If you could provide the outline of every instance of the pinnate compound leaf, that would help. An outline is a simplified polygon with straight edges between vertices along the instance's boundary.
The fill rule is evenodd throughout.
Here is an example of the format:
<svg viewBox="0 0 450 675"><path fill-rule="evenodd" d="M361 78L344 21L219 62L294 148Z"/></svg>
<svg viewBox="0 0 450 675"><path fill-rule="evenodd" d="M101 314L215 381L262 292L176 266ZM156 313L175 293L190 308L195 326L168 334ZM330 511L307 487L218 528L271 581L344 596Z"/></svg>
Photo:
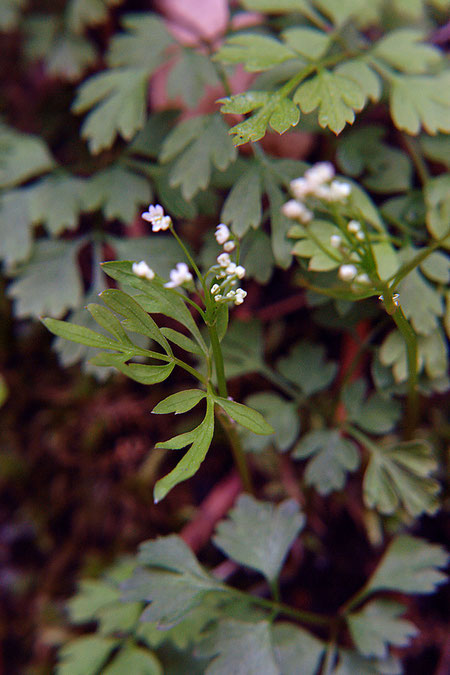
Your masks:
<svg viewBox="0 0 450 675"><path fill-rule="evenodd" d="M245 171L232 188L225 201L221 214L221 218L222 222L231 225L233 231L238 237L242 237L251 227L256 229L260 225L262 217L262 209L261 205L262 193L262 188L260 172L256 167L252 167L247 171Z"/></svg>
<svg viewBox="0 0 450 675"><path fill-rule="evenodd" d="M343 76L354 82L360 87L366 98L375 102L380 99L382 91L382 83L379 75L369 66L367 62L362 59L355 58L344 62L336 67L335 73Z"/></svg>
<svg viewBox="0 0 450 675"><path fill-rule="evenodd" d="M194 389L192 390L187 390L178 392L167 397L161 401L153 408L152 413L161 414L173 413L178 414L186 412L190 410L198 404L207 394L203 391Z"/></svg>
<svg viewBox="0 0 450 675"><path fill-rule="evenodd" d="M416 440L396 444L386 447L379 445L375 453L375 447L370 446L371 455L363 482L364 502L370 508L377 508L381 514L393 514L401 505L411 517L416 517L423 513L433 514L439 509L439 503L437 497L440 487L438 482L429 476L436 469L437 465L432 449L426 441Z"/></svg>
<svg viewBox="0 0 450 675"><path fill-rule="evenodd" d="M314 486L321 495L327 495L336 490L341 490L345 484L347 472L356 470L361 462L357 447L353 441L342 437L338 430L315 430L306 434L300 441L292 453L292 458L301 459L312 457L308 462L305 472L305 480L307 484Z"/></svg>
<svg viewBox="0 0 450 675"><path fill-rule="evenodd" d="M193 318L186 306L182 298L164 287L147 280L138 277L132 272L132 261L115 262L102 263L102 269L107 275L121 283L132 287L142 292L143 296L138 296L139 303L148 311L154 313L162 313L184 325L194 336L202 349L206 349L205 343ZM143 304L146 299L147 305Z"/></svg>
<svg viewBox="0 0 450 675"><path fill-rule="evenodd" d="M133 349L134 345L129 338L124 329L121 323L114 314L104 307L95 303L89 303L86 307L94 320L117 340L123 344L128 345Z"/></svg>
<svg viewBox="0 0 450 675"><path fill-rule="evenodd" d="M215 397L215 402L224 409L227 414L239 424L249 430L256 434L265 435L274 433L273 427L265 421L264 417L257 411L245 405L219 397Z"/></svg>
<svg viewBox="0 0 450 675"><path fill-rule="evenodd" d="M0 198L0 258L6 261L7 266L17 262L22 262L28 258L32 249L32 225L29 212L28 193L27 189L14 189L2 194Z"/></svg>
<svg viewBox="0 0 450 675"><path fill-rule="evenodd" d="M324 57L331 44L331 35L317 29L308 27L296 27L285 30L282 35L285 43L293 50L309 60L314 61L318 60Z"/></svg>
<svg viewBox="0 0 450 675"><path fill-rule="evenodd" d="M406 73L418 74L427 72L430 69L438 65L442 59L442 52L438 49L428 44L424 44L425 36L423 31L411 28L401 28L390 32L384 37L376 43L373 53L397 69Z"/></svg>
<svg viewBox="0 0 450 675"><path fill-rule="evenodd" d="M79 306L82 296L82 286L77 261L77 256L80 242L75 241L49 240L43 239L35 244L33 254L29 261L17 269L13 283L8 287L7 295L15 301L15 314L19 317L33 316L37 317L48 314L60 316L70 309Z"/></svg>
<svg viewBox="0 0 450 675"><path fill-rule="evenodd" d="M200 605L208 594L215 591L223 592L224 588L218 580L208 574L200 565L190 549L178 535L171 535L142 543L138 555L138 563L144 566L135 570L134 575L122 584L123 598L128 601L147 601L151 603L145 610L141 621L156 622L162 628L168 628L184 619L192 609Z"/></svg>
<svg viewBox="0 0 450 675"><path fill-rule="evenodd" d="M398 285L398 291L402 308L405 315L410 321L415 331L420 335L428 335L438 327L439 323L439 317L443 316L444 310L442 298L440 294L423 276L418 269L413 269ZM406 261L412 257L412 252L403 251L402 259Z"/></svg>
<svg viewBox="0 0 450 675"><path fill-rule="evenodd" d="M278 576L291 545L305 524L305 517L300 513L298 505L294 500L287 500L276 506L270 503L259 501L248 495L240 495L236 505L228 514L228 519L220 522L217 527L213 541L227 556L246 566L256 570L263 574L269 582L274 581Z"/></svg>
<svg viewBox="0 0 450 675"><path fill-rule="evenodd" d="M151 13L131 13L124 16L121 21L125 31L114 36L109 48L107 56L108 65L115 68L119 67L144 68L149 76L167 59L165 51L173 42L166 28L165 22L158 15Z"/></svg>
<svg viewBox="0 0 450 675"><path fill-rule="evenodd" d="M143 127L146 119L146 92L149 73L144 68L119 68L114 70L108 70L97 74L88 79L79 87L76 99L72 107L73 111L77 113L83 113L93 108L84 121L82 127L82 137L86 139L91 153L96 154L112 145L118 133L128 141Z"/></svg>
<svg viewBox="0 0 450 675"><path fill-rule="evenodd" d="M347 122L352 124L355 118L354 111L359 112L364 107L366 99L364 92L357 83L353 80L333 72L323 69L310 79L299 86L294 95L294 102L298 104L304 113L309 113L319 107L318 120L321 127L329 127L335 134L339 134L344 128Z"/></svg>
<svg viewBox="0 0 450 675"><path fill-rule="evenodd" d="M449 554L439 545L431 544L425 540L408 535L400 535L391 542L365 588L365 596L378 591L393 591L411 594L429 594L434 592L438 586L446 581L447 575L439 570L445 568L449 561Z"/></svg>
<svg viewBox="0 0 450 675"><path fill-rule="evenodd" d="M272 443L281 452L286 451L294 442L298 435L300 427L300 418L298 413L296 404L284 399L279 395L273 392L262 392L249 396L246 400L246 404L259 411L267 421L275 430L274 434L267 438L256 437L252 434L243 433L243 442L246 450L250 450L254 452L261 452Z"/></svg>
<svg viewBox="0 0 450 675"><path fill-rule="evenodd" d="M167 87L167 91L169 98L181 97L188 107L195 108L205 91L206 87L210 87L218 84L219 80L215 69L209 58L202 54L189 49L185 49L182 53L180 57L169 73Z"/></svg>
<svg viewBox="0 0 450 675"><path fill-rule="evenodd" d="M112 349L126 351L131 351L129 345L122 345L118 342L109 338L86 327L73 324L68 322L50 318L46 318L42 320L49 331L61 338L75 342L90 347L105 349ZM108 354L107 356L118 356Z"/></svg>
<svg viewBox="0 0 450 675"><path fill-rule="evenodd" d="M227 41L215 54L214 59L224 64L243 64L244 68L249 72L265 71L296 56L295 52L287 46L274 38L261 35L241 33L230 37Z"/></svg>
<svg viewBox="0 0 450 675"><path fill-rule="evenodd" d="M426 182L424 193L427 210L426 213L426 221L429 232L436 239L444 237L450 234L450 229L449 225L450 219L450 174L443 174Z"/></svg>
<svg viewBox="0 0 450 675"><path fill-rule="evenodd" d="M86 183L83 189L82 198L84 209L89 211L96 210L101 208L106 219L119 219L127 224L131 223L137 212L139 207L150 202L152 197L152 193L147 179L117 164L102 171L95 173Z"/></svg>
<svg viewBox="0 0 450 675"><path fill-rule="evenodd" d="M59 653L59 663L57 669L58 675L95 675L104 664L115 647L119 644L119 640L95 635L82 637L70 642L61 649Z"/></svg>
<svg viewBox="0 0 450 675"><path fill-rule="evenodd" d="M153 319L141 306L135 299L118 289L107 289L101 293L100 297L109 308L125 317L124 326L127 330L132 331L150 338L154 340L161 345L168 355L172 355L172 350L168 342Z"/></svg>
<svg viewBox="0 0 450 675"><path fill-rule="evenodd" d="M390 86L390 111L394 123L399 129L404 130L413 135L418 134L422 125L426 132L433 135L440 131L446 133L450 133L450 73L444 73L434 76L395 76Z"/></svg>
<svg viewBox="0 0 450 675"><path fill-rule="evenodd" d="M300 665L302 675L317 675L319 667L324 651L324 644L305 630L299 628L291 623L280 622L273 625L272 632L272 639L274 646L275 656L280 668L281 675L298 675Z"/></svg>
<svg viewBox="0 0 450 675"><path fill-rule="evenodd" d="M390 645L401 647L405 647L418 632L417 628L410 622L399 618L405 611L404 605L390 600L378 599L367 603L360 611L347 615L346 620L355 646L362 655L368 657L372 656L384 659L388 657Z"/></svg>
<svg viewBox="0 0 450 675"><path fill-rule="evenodd" d="M214 630L197 648L197 653L204 657L212 657L212 660L206 669L205 675L230 675L230 673L240 673L247 675L280 675L280 671L276 661L271 639L271 624L264 620L256 623L248 623L236 620L225 620L220 622Z"/></svg>
<svg viewBox="0 0 450 675"><path fill-rule="evenodd" d="M191 434L194 440L188 440L191 445L189 449L171 472L157 482L154 489L154 499L155 503L159 502L167 495L169 491L179 483L191 477L197 472L207 453L213 437L214 429L214 400L208 396L207 401L207 409L204 419L201 423ZM158 447L164 447L160 443Z"/></svg>
<svg viewBox="0 0 450 675"><path fill-rule="evenodd" d="M298 386L304 394L310 395L326 388L331 384L335 377L337 372L337 365L335 362L326 360L325 348L321 345L315 345L307 341L301 341L292 348L287 357L280 358L277 363L277 368L284 377Z"/></svg>
<svg viewBox="0 0 450 675"><path fill-rule="evenodd" d="M115 657L111 663L103 670L103 675L124 675L124 673L132 673L135 675L163 675L163 670L159 661L155 655L148 650L133 644L128 643Z"/></svg>

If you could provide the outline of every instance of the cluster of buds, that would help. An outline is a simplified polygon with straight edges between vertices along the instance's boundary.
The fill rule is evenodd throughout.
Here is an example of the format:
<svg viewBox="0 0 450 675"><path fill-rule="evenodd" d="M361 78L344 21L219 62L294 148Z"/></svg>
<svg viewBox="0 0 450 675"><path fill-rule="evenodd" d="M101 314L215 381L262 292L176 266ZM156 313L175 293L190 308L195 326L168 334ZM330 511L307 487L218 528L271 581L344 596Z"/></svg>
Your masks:
<svg viewBox="0 0 450 675"><path fill-rule="evenodd" d="M290 186L294 199L288 201L282 208L282 212L289 218L297 220L303 224L307 224L313 219L313 212L305 206L305 200L312 197L329 203L336 202L345 202L349 196L351 191L351 187L348 183L335 179L335 171L333 165L328 162L319 162L311 167L305 172L304 176L291 181Z"/></svg>
<svg viewBox="0 0 450 675"><path fill-rule="evenodd" d="M217 256L217 265L213 265L210 270L214 275L216 282L211 286L210 291L216 302L232 302L236 305L242 304L247 294L242 288L234 288L240 280L245 277L245 268L237 264L231 260L230 254L236 247L236 243L229 229L225 224L221 223L216 227L215 236L217 243L223 246L224 252Z"/></svg>
<svg viewBox="0 0 450 675"><path fill-rule="evenodd" d="M350 261L343 264L339 267L338 275L341 280L347 282L354 282L360 285L366 285L370 284L370 279L366 272L360 272L361 253L360 244L365 241L366 236L359 221L355 220L350 220L347 225L347 231L345 239L339 234L333 234L330 238L330 246L335 249L339 250L342 255Z"/></svg>

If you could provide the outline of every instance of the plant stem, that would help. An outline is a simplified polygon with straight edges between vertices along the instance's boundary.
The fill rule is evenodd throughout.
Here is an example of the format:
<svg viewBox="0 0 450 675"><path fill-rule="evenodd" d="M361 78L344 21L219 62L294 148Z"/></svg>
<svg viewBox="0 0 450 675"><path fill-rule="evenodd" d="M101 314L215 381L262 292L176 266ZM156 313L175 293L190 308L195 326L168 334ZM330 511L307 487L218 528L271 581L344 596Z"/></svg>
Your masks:
<svg viewBox="0 0 450 675"><path fill-rule="evenodd" d="M220 422L227 436L231 449L234 461L242 482L245 491L253 495L255 494L253 483L245 455L235 424L229 417L224 410L217 406L216 407L216 415Z"/></svg>
<svg viewBox="0 0 450 675"><path fill-rule="evenodd" d="M399 306L392 316L404 340L407 354L408 376L408 395L404 434L406 440L412 438L415 429L417 425L419 409L419 403L417 387L418 374L417 365L417 336L405 316L401 307Z"/></svg>
<svg viewBox="0 0 450 675"><path fill-rule="evenodd" d="M229 587L226 589L231 593L247 601L283 615L292 617L302 622L317 626L328 626L333 622L334 618L329 617L303 610L296 609L280 602L263 598Z"/></svg>
<svg viewBox="0 0 450 675"><path fill-rule="evenodd" d="M224 398L227 398L228 394L224 368L223 356L218 337L216 326L214 323L207 323L215 365L219 395Z"/></svg>
<svg viewBox="0 0 450 675"><path fill-rule="evenodd" d="M425 161L418 147L417 140L413 138L405 133L402 133L401 136L404 144L410 155L416 169L418 175L422 184L425 185L429 181L430 177L429 171Z"/></svg>

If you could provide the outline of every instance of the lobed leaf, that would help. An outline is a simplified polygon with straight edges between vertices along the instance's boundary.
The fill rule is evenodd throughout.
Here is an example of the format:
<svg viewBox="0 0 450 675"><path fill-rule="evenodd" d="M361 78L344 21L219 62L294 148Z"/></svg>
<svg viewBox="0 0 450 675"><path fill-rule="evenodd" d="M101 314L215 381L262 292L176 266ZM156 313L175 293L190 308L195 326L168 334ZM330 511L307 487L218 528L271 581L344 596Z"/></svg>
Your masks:
<svg viewBox="0 0 450 675"><path fill-rule="evenodd" d="M326 360L325 349L322 345L315 345L305 340L295 344L288 354L289 355L278 360L276 365L279 372L288 380L298 386L305 395L311 395L326 388L331 384L335 377L337 372L337 363Z"/></svg>
<svg viewBox="0 0 450 675"><path fill-rule="evenodd" d="M257 411L245 405L223 398L216 396L214 400L218 405L224 409L227 414L239 424L249 430L256 434L265 435L274 433L274 430L271 425L267 423L262 415Z"/></svg>
<svg viewBox="0 0 450 675"><path fill-rule="evenodd" d="M71 641L62 648L59 653L59 662L57 668L58 675L95 675L104 664L115 647L119 644L119 640L115 638L108 638L100 636L92 635L79 638Z"/></svg>
<svg viewBox="0 0 450 675"><path fill-rule="evenodd" d="M296 403L287 401L277 394L273 392L260 392L246 398L246 404L259 411L267 422L274 428L274 435L262 438L253 434L247 433L242 434L243 442L245 449L255 452L260 452L267 448L270 444L274 444L277 449L281 452L286 451L294 442L297 438L300 427L300 417L298 412Z"/></svg>
<svg viewBox="0 0 450 675"><path fill-rule="evenodd" d="M198 404L202 399L206 397L206 392L199 390L193 389L178 392L167 397L161 401L153 408L152 413L157 414L162 414L173 413L178 414L186 412L190 410Z"/></svg>
<svg viewBox="0 0 450 675"><path fill-rule="evenodd" d="M267 502L261 502L248 495L240 495L235 507L228 513L228 519L220 522L217 527L213 542L228 556L234 560L263 574L269 583L275 580L278 576L288 552L293 542L303 528L305 521L304 515L300 513L298 505L294 500L287 500L276 506Z"/></svg>
<svg viewBox="0 0 450 675"><path fill-rule="evenodd" d="M214 55L214 59L224 64L238 64L242 63L245 69L249 72L255 72L267 70L296 56L295 52L290 48L274 38L262 35L241 33L231 36L219 49Z"/></svg>

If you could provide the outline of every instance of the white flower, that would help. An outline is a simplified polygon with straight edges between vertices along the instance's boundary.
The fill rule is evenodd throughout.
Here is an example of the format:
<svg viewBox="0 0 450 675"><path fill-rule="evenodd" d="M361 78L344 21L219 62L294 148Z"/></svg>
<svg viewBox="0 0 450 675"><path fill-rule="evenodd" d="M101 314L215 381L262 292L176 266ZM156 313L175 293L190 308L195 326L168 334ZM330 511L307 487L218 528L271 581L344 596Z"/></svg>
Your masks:
<svg viewBox="0 0 450 675"><path fill-rule="evenodd" d="M230 262L228 266L226 268L226 270L225 270L228 275L234 275L237 267L235 263L234 262Z"/></svg>
<svg viewBox="0 0 450 675"><path fill-rule="evenodd" d="M154 279L155 275L154 271L149 267L145 261L141 261L138 263L134 262L132 266L132 271L136 276L150 280Z"/></svg>
<svg viewBox="0 0 450 675"><path fill-rule="evenodd" d="M215 301L218 302L221 300L222 300L223 296L220 294L218 294L214 296Z"/></svg>
<svg viewBox="0 0 450 675"><path fill-rule="evenodd" d="M365 233L361 230L357 232L355 236L358 241L364 241L365 239Z"/></svg>
<svg viewBox="0 0 450 675"><path fill-rule="evenodd" d="M228 227L224 224L222 223L216 227L215 236L217 243L221 245L228 241L230 237L230 231Z"/></svg>
<svg viewBox="0 0 450 675"><path fill-rule="evenodd" d="M149 205L148 211L141 214L141 217L152 224L152 231L155 232L162 230L166 230L171 226L172 221L170 216L165 216L163 208L161 205L157 204L156 206Z"/></svg>
<svg viewBox="0 0 450 675"><path fill-rule="evenodd" d="M236 294L236 291L232 290L230 290L226 295L225 297L229 299L234 299Z"/></svg>
<svg viewBox="0 0 450 675"><path fill-rule="evenodd" d="M234 241L231 240L224 243L223 247L226 252L231 252L235 249L236 245Z"/></svg>
<svg viewBox="0 0 450 675"><path fill-rule="evenodd" d="M365 273L359 273L355 278L355 282L360 283L358 284L363 284L365 285L370 284L370 280L369 276Z"/></svg>
<svg viewBox="0 0 450 675"><path fill-rule="evenodd" d="M338 275L342 281L351 281L356 277L357 273L357 266L350 264L344 264L339 267Z"/></svg>
<svg viewBox="0 0 450 675"><path fill-rule="evenodd" d="M214 295L220 288L218 284L214 284L211 288L210 290L211 294L213 294Z"/></svg>
<svg viewBox="0 0 450 675"><path fill-rule="evenodd" d="M332 234L330 238L330 244L332 248L338 249L340 246L342 242L342 237L338 234Z"/></svg>
<svg viewBox="0 0 450 675"><path fill-rule="evenodd" d="M350 220L347 226L348 231L354 234L358 233L361 229L361 225L359 221L355 220Z"/></svg>
<svg viewBox="0 0 450 675"><path fill-rule="evenodd" d="M319 162L314 165L309 169L305 172L304 176L308 183L310 187L311 191L316 187L330 181L334 178L335 172L334 166L328 162Z"/></svg>
<svg viewBox="0 0 450 675"><path fill-rule="evenodd" d="M306 195L310 194L310 185L308 181L304 178L300 177L290 182L290 188L292 193L296 199L302 201Z"/></svg>
<svg viewBox="0 0 450 675"><path fill-rule="evenodd" d="M242 279L245 277L246 271L244 267L240 265L238 265L235 270L235 275L239 278L237 279Z"/></svg>
<svg viewBox="0 0 450 675"><path fill-rule="evenodd" d="M182 263L177 263L176 268L170 271L170 281L163 285L167 288L174 288L180 286L186 282L192 280L192 275L189 271L188 267L186 263L180 262Z"/></svg>
<svg viewBox="0 0 450 675"><path fill-rule="evenodd" d="M303 203L299 202L296 200L290 200L284 204L282 208L282 213L287 217L292 219L296 219L305 224L311 221L313 217L313 213L305 207Z"/></svg>
<svg viewBox="0 0 450 675"><path fill-rule="evenodd" d="M242 304L244 300L247 295L246 291L240 288L237 288L235 292L235 296L234 305L238 305Z"/></svg>
<svg viewBox="0 0 450 675"><path fill-rule="evenodd" d="M229 266L231 261L230 262L230 257L228 253L222 253L217 257L217 261L220 266L225 268Z"/></svg>
<svg viewBox="0 0 450 675"><path fill-rule="evenodd" d="M330 201L342 201L348 198L351 192L351 188L350 184L337 180L333 180L330 186Z"/></svg>

